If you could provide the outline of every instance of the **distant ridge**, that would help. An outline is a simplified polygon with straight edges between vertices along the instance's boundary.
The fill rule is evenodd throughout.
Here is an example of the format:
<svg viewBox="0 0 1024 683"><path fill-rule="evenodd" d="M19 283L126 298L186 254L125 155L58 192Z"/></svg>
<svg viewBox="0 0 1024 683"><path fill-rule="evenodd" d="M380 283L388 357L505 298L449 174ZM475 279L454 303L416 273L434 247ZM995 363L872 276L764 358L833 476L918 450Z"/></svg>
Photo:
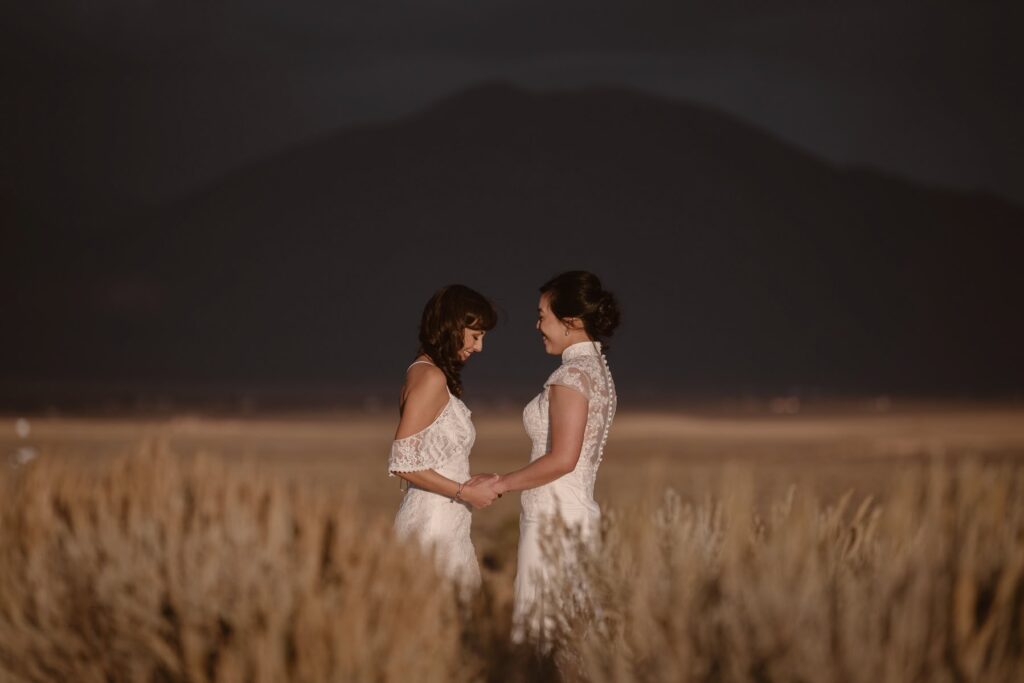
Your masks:
<svg viewBox="0 0 1024 683"><path fill-rule="evenodd" d="M549 361L538 352L530 317L537 284L560 269L585 266L601 274L626 305L625 327L613 343L615 367L629 385L690 393L768 392L998 394L1024 392L1024 210L990 196L925 188L862 168L838 168L733 117L707 107L610 87L548 92L492 83L468 89L398 121L347 129L240 170L203 191L158 212L148 225L112 226L69 272L31 274L44 285L23 293L16 310L37 320L34 333L2 342L23 361L10 377L97 376L295 381L330 378L340 383L390 377L397 358L408 356L421 303L438 284L459 280L481 288L509 311L507 325L493 336L502 362L480 362L479 380L498 383L541 373Z"/></svg>

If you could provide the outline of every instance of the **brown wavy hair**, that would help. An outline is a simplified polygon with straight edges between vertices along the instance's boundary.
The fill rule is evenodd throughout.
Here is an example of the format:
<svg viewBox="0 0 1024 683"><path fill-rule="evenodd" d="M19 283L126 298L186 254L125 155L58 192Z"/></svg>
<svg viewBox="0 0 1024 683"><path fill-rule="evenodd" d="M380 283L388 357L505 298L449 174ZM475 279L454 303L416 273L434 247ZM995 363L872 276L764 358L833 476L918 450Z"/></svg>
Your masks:
<svg viewBox="0 0 1024 683"><path fill-rule="evenodd" d="M484 331L493 329L497 322L497 311L492 302L479 293L463 285L455 284L440 288L430 299L424 308L420 323L418 355L425 354L445 373L449 390L454 396L461 397L462 393L461 370L464 364L458 357L458 353L464 346L464 328Z"/></svg>

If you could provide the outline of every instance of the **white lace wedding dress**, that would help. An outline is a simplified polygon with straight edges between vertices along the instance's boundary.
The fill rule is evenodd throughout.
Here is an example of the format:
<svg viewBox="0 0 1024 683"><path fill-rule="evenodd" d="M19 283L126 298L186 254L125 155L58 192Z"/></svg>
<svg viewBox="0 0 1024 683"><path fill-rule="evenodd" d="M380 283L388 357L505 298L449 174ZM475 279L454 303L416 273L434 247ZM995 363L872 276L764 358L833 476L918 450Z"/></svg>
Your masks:
<svg viewBox="0 0 1024 683"><path fill-rule="evenodd" d="M433 548L440 571L457 582L464 596L480 586L480 570L470 535L471 523L471 508L465 503L410 485L403 497L394 525L398 538L417 539L424 548ZM461 400L449 392L449 400L434 422L419 432L393 442L389 458L389 474L432 469L454 481L463 482L470 478L469 455L475 440L475 430L471 420L471 412Z"/></svg>
<svg viewBox="0 0 1024 683"><path fill-rule="evenodd" d="M560 516L574 533L591 542L599 529L600 509L593 496L596 477L617 403L614 384L599 342L588 341L571 345L563 351L561 364L546 381L543 390L524 409L523 422L532 443L531 462L549 452L549 388L553 385L562 385L579 392L588 400L588 415L580 457L575 470L541 487L523 491L521 498L520 535L514 596L513 637L516 641L544 636L552 622L552 611L558 608L545 593L545 586L559 568L551 567L541 551L541 535L553 516ZM572 563L572 543L562 543L563 564Z"/></svg>

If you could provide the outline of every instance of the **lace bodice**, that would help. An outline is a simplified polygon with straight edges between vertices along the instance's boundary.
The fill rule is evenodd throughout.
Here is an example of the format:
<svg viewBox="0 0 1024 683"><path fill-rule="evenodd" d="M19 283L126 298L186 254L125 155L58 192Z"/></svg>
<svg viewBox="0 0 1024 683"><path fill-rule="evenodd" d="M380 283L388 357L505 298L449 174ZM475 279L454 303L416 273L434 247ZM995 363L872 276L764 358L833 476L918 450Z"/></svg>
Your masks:
<svg viewBox="0 0 1024 683"><path fill-rule="evenodd" d="M600 352L600 342L589 341L570 345L562 354L562 364L553 372L545 383L544 388L524 409L523 418L525 428L532 441L531 462L550 451L549 418L549 390L552 385L566 386L581 393L588 401L588 416L580 458L574 471L544 486L524 491L521 497L523 509L525 514L553 512L561 506L588 507L596 508L593 498L593 491L607 436L617 405L614 383L604 355Z"/></svg>
<svg viewBox="0 0 1024 683"><path fill-rule="evenodd" d="M388 463L389 476L394 476L394 472L407 472L432 469L453 480L464 481L470 477L469 455L475 440L475 430L471 420L471 412L459 398L450 395L448 402L436 419L424 429L412 435L393 441Z"/></svg>

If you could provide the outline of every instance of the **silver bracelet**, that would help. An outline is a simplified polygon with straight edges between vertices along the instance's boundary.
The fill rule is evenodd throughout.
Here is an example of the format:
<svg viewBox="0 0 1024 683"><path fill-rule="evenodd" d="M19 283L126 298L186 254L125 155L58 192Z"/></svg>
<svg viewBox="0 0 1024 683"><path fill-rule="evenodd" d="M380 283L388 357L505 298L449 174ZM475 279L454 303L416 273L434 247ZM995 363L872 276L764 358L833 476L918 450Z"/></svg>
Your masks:
<svg viewBox="0 0 1024 683"><path fill-rule="evenodd" d="M457 491L454 497L449 501L452 503L456 502L456 500L461 500L461 494L464 484L464 482L459 483Z"/></svg>

